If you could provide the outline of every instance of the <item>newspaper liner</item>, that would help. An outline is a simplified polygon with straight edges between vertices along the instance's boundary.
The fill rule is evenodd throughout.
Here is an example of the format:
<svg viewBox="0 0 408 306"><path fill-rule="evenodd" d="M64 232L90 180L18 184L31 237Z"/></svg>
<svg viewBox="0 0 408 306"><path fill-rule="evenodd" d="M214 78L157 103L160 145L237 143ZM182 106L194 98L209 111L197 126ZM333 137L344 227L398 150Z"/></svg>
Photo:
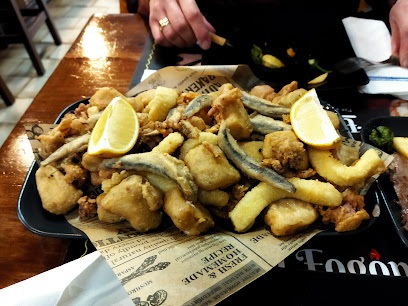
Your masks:
<svg viewBox="0 0 408 306"><path fill-rule="evenodd" d="M251 229L249 233L237 234L217 226L201 236L187 236L170 224L161 226L159 230L145 234L138 233L126 222L111 224L101 222L96 218L82 222L76 210L65 216L68 222L84 232L104 257L119 279L135 304L142 305L214 305L272 269L288 256L322 230L312 228L308 231L285 237L274 237L265 226ZM134 96L141 92L160 86L204 93L215 91L225 83L231 83L245 91L261 83L252 73L247 65L231 66L166 67L155 73L129 91L126 96ZM25 126L37 161L41 161L38 152L39 144L35 137L50 130L54 125L37 125ZM360 155L373 146L350 139L343 139L343 143L355 147L359 147ZM392 156L376 149L387 166L392 160ZM365 194L376 177L368 179L361 193ZM379 212L378 207L373 210L373 216ZM94 190L90 192L99 193Z"/></svg>

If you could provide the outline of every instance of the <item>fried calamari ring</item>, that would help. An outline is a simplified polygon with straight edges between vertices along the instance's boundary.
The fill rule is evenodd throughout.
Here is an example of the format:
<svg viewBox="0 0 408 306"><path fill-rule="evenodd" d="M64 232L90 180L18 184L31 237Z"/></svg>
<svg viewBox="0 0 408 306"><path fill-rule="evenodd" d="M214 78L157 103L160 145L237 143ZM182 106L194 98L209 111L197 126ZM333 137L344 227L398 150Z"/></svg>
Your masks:
<svg viewBox="0 0 408 306"><path fill-rule="evenodd" d="M374 149L371 149L364 153L354 165L350 166L343 165L341 162L333 157L331 152L327 150L320 150L310 147L308 149L309 161L318 174L330 182L340 186L352 186L361 183L367 178L374 175L383 173L386 169L384 161L380 158Z"/></svg>

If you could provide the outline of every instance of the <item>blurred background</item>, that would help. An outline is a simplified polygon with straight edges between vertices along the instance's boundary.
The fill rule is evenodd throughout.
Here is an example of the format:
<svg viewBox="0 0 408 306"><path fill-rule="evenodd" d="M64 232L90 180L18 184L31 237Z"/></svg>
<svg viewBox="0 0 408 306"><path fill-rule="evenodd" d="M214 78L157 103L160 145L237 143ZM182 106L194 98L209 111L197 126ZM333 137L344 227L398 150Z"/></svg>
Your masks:
<svg viewBox="0 0 408 306"><path fill-rule="evenodd" d="M82 29L93 14L114 14L127 12L125 0L43 0L61 38L61 44L57 46L45 22L40 25L33 36L32 41L44 67L45 71L43 75L38 75L24 43L4 43L1 37L10 29L7 18L11 18L6 5L10 5L7 0L2 0L0 6L0 76L14 97L15 101L11 106L7 106L0 96L0 146L2 145L18 121L41 89L78 36ZM36 5L36 0L13 0L21 11ZM28 16L23 18L29 24Z"/></svg>

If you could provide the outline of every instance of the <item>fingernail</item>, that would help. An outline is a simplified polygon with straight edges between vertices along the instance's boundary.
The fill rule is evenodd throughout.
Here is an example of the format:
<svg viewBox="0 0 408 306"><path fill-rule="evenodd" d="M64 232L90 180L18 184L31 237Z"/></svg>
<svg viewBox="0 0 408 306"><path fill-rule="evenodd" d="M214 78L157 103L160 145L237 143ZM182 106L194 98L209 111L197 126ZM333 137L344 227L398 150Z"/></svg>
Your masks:
<svg viewBox="0 0 408 306"><path fill-rule="evenodd" d="M199 44L202 49L206 50L210 48L210 41L206 40L203 41L199 43Z"/></svg>

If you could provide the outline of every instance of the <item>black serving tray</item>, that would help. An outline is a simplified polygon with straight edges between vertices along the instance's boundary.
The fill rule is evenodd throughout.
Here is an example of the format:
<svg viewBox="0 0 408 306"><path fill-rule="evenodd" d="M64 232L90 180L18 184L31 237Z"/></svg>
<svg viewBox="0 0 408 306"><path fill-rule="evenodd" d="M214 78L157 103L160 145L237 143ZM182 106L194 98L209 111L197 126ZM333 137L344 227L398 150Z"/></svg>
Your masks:
<svg viewBox="0 0 408 306"><path fill-rule="evenodd" d="M87 238L86 234L80 230L70 225L64 216L52 214L43 209L41 201L38 192L35 178L35 174L38 169L38 164L34 161L27 175L18 199L17 210L18 217L22 223L27 229L36 234L49 237L68 238L73 238L80 239ZM377 221L378 217L373 216L372 213L376 205L380 205L380 194L377 186L373 185L369 190L365 197L365 208L372 218L365 220L357 230L353 231L340 233L335 231L333 226L322 226L325 230L317 235L317 237L344 237L361 233L372 227ZM325 109L333 111L337 113L340 119L340 126L339 131L343 137L353 138L346 124L339 113L337 109L322 100L321 102ZM83 99L72 104L63 110L54 123L58 124L66 113L72 112L82 103L88 103L88 99Z"/></svg>
<svg viewBox="0 0 408 306"><path fill-rule="evenodd" d="M388 174L384 173L377 181L378 186L388 212L389 212L393 224L398 235L407 248L408 246L408 231L405 230L401 222L401 207L397 204L398 199ZM396 137L408 137L408 117L399 117L387 116L385 117L376 117L366 123L360 132L362 141L366 142L371 144L369 140L369 136L374 127L381 126L386 126L392 129Z"/></svg>
<svg viewBox="0 0 408 306"><path fill-rule="evenodd" d="M38 193L35 177L35 174L39 167L36 161L34 161L29 170L23 185L18 199L17 208L17 214L22 224L29 230L34 233L42 236L62 238L70 238L83 239L88 237L80 230L70 225L63 215L54 215L43 209L40 197ZM88 103L88 99L83 99L72 104L63 110L54 123L58 124L66 113L73 112L78 107L80 103Z"/></svg>

